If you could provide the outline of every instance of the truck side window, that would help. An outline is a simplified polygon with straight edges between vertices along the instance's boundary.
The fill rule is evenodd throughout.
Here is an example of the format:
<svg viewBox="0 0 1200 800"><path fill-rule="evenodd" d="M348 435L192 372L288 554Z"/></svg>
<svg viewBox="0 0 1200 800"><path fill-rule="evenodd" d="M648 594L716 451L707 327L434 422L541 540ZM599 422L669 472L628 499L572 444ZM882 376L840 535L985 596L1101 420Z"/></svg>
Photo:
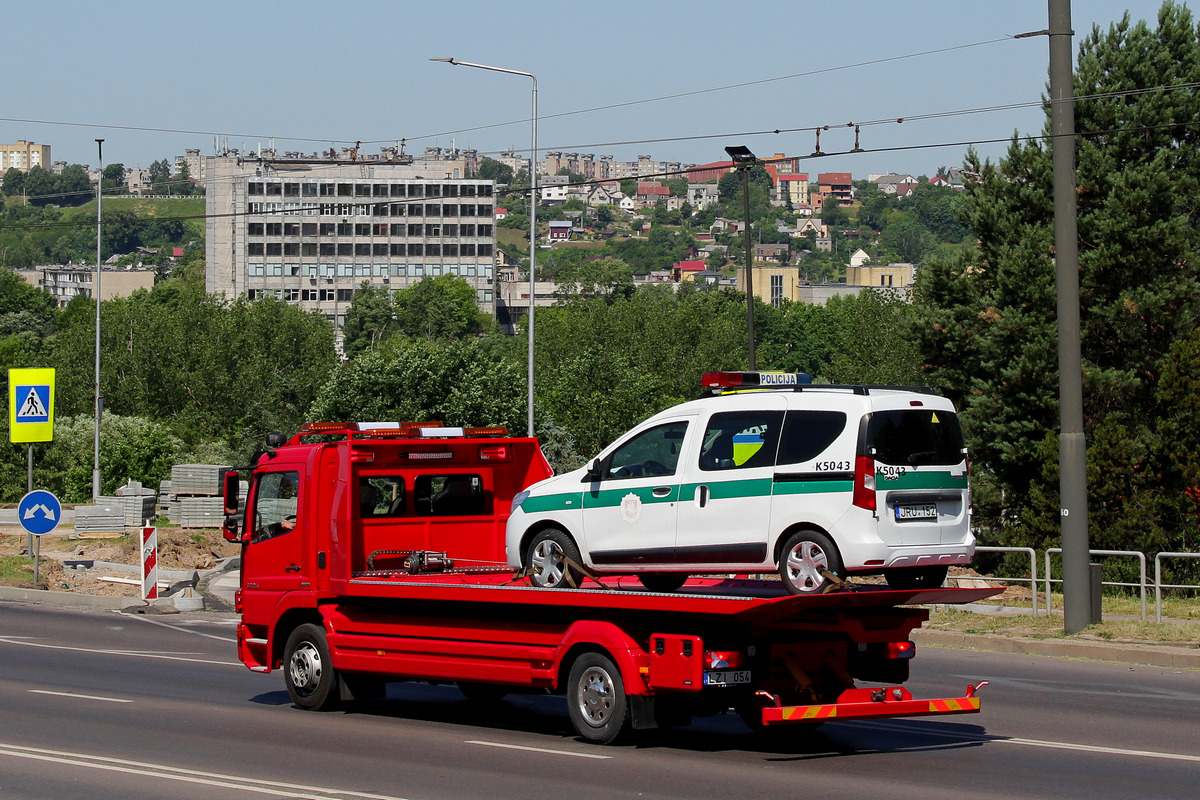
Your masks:
<svg viewBox="0 0 1200 800"><path fill-rule="evenodd" d="M415 507L417 516L468 516L490 514L492 510L480 474L426 475L417 477L414 481Z"/></svg>
<svg viewBox="0 0 1200 800"><path fill-rule="evenodd" d="M619 447L607 458L607 469L603 479L612 480L673 475L676 471L682 442L685 435L688 423L681 421L661 425L642 432Z"/></svg>
<svg viewBox="0 0 1200 800"><path fill-rule="evenodd" d="M404 477L396 475L371 475L359 477L359 501L360 517L365 518L401 517L406 515L405 505L406 498Z"/></svg>
<svg viewBox="0 0 1200 800"><path fill-rule="evenodd" d="M713 471L754 468L774 465L779 438L784 416L783 411L740 411L713 414L709 421L702 441L699 464L702 470Z"/></svg>
<svg viewBox="0 0 1200 800"><path fill-rule="evenodd" d="M777 463L781 465L802 463L817 458L835 441L846 427L847 417L844 412L793 410L787 412Z"/></svg>
<svg viewBox="0 0 1200 800"><path fill-rule="evenodd" d="M299 481L298 472L292 471L265 473L259 477L256 494L254 514L254 526L251 538L252 543L266 540L289 532L295 528L297 518Z"/></svg>

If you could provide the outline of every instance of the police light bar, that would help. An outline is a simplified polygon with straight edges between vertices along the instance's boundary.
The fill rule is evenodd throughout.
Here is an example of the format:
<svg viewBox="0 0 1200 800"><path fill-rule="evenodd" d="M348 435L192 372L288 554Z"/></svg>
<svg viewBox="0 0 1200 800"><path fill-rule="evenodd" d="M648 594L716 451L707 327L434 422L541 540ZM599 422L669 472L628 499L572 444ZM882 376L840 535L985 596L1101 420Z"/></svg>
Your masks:
<svg viewBox="0 0 1200 800"><path fill-rule="evenodd" d="M748 389L804 385L812 384L811 374L806 373L768 372L714 372L703 374L702 384L706 389L723 390Z"/></svg>

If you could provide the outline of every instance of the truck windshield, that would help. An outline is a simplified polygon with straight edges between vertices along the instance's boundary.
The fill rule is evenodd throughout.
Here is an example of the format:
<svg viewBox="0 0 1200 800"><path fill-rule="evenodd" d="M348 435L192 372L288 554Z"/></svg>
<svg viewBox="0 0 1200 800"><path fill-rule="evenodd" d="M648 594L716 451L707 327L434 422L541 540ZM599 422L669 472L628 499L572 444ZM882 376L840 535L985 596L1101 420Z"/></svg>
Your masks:
<svg viewBox="0 0 1200 800"><path fill-rule="evenodd" d="M963 438L956 413L943 410L915 409L876 411L870 417L867 429L867 451L878 463L901 466L939 465L943 466L960 464L965 458Z"/></svg>

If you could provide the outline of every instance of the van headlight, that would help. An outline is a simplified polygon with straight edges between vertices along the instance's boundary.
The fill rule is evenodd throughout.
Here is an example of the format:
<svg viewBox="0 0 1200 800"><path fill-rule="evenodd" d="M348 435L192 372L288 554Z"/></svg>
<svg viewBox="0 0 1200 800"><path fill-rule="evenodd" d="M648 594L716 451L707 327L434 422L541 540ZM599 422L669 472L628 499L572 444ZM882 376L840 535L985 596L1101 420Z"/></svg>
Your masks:
<svg viewBox="0 0 1200 800"><path fill-rule="evenodd" d="M512 501L510 511L510 515L515 513L524 500L530 496L530 492L526 490L520 492L515 495Z"/></svg>

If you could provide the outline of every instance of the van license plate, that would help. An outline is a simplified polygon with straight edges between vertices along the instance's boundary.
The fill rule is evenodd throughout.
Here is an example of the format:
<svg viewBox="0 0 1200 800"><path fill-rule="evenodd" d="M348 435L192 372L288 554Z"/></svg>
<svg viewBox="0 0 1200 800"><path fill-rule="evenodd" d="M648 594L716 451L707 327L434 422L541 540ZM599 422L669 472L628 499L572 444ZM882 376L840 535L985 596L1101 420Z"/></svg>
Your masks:
<svg viewBox="0 0 1200 800"><path fill-rule="evenodd" d="M703 685L708 686L723 686L739 684L747 684L751 682L751 670L738 670L735 671L703 672Z"/></svg>
<svg viewBox="0 0 1200 800"><path fill-rule="evenodd" d="M904 521L921 520L936 520L938 516L936 504L924 504L920 505L898 505L894 507L895 520L898 522Z"/></svg>

